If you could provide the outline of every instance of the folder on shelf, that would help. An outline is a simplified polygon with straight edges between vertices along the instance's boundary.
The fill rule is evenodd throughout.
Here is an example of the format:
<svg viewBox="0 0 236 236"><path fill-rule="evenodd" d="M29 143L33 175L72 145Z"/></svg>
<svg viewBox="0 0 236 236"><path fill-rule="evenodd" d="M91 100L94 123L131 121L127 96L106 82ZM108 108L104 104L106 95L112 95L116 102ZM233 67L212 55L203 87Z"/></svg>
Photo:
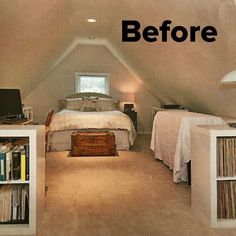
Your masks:
<svg viewBox="0 0 236 236"><path fill-rule="evenodd" d="M27 185L26 184L23 188L22 186L21 193L21 211L20 220L26 220L28 219L29 205L28 207L29 201L28 202L29 194L29 189Z"/></svg>
<svg viewBox="0 0 236 236"><path fill-rule="evenodd" d="M29 180L29 167L30 169L29 163L30 165L29 157L30 153L29 155L29 143L28 143L24 145L26 160L25 168L26 170L25 169L26 175L26 180Z"/></svg>
<svg viewBox="0 0 236 236"><path fill-rule="evenodd" d="M12 175L14 180L17 180L21 178L21 153L19 147L15 147L12 153Z"/></svg>
<svg viewBox="0 0 236 236"><path fill-rule="evenodd" d="M0 223L24 223L28 222L29 218L29 185L27 184L19 185L18 183L17 185L11 184L12 185L7 184L6 185L2 185L0 188Z"/></svg>
<svg viewBox="0 0 236 236"><path fill-rule="evenodd" d="M4 181L7 180L7 169L6 171L7 165L7 160L6 153L10 150L11 144L9 143L7 143L0 146L0 181Z"/></svg>
<svg viewBox="0 0 236 236"><path fill-rule="evenodd" d="M26 180L26 155L25 151L24 146L21 146L20 148L21 158L20 156L21 166L20 168L21 172L21 180L24 181Z"/></svg>
<svg viewBox="0 0 236 236"><path fill-rule="evenodd" d="M2 223L11 221L11 204L12 190L12 186L10 185L3 185L0 189L0 222Z"/></svg>
<svg viewBox="0 0 236 236"><path fill-rule="evenodd" d="M7 181L12 179L11 162L12 164L12 150L9 150L6 154L6 179Z"/></svg>
<svg viewBox="0 0 236 236"><path fill-rule="evenodd" d="M0 154L0 181L5 181L6 179L6 154L2 152Z"/></svg>

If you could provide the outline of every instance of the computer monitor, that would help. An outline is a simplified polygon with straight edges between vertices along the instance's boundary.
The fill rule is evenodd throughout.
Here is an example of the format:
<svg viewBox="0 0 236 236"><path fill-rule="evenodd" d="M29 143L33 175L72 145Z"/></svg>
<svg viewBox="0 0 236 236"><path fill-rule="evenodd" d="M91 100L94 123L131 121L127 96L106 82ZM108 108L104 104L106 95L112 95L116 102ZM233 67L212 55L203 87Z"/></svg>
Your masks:
<svg viewBox="0 0 236 236"><path fill-rule="evenodd" d="M2 89L4 88L0 89L0 117L6 119L4 118L18 117L22 115L23 115L20 90L18 89Z"/></svg>

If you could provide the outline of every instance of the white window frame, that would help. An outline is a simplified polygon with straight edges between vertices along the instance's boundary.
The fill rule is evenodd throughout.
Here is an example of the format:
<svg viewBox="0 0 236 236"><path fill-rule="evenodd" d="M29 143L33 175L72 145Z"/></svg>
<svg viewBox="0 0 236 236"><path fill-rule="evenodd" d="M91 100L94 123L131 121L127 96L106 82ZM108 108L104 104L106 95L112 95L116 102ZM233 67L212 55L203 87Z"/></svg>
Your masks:
<svg viewBox="0 0 236 236"><path fill-rule="evenodd" d="M105 94L109 95L110 93L110 89L109 74L105 73L90 73L84 72L86 73L76 72L75 75L75 91L76 93L80 93L81 92L80 89L80 77L83 76L92 76L90 77L94 76L94 77L98 76L98 77L100 76L105 77ZM92 91L90 92L94 92L96 91Z"/></svg>

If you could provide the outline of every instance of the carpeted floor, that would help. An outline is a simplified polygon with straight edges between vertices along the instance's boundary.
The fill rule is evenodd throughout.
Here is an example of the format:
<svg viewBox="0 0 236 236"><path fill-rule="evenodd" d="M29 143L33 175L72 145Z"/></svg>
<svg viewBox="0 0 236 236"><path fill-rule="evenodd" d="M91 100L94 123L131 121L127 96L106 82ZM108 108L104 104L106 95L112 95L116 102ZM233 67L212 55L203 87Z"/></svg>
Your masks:
<svg viewBox="0 0 236 236"><path fill-rule="evenodd" d="M153 236L181 236L224 235L231 236L236 235L236 230L220 230L212 229L203 223L193 212L190 205L190 188L186 183L176 184L172 182L172 172L161 162L154 159L152 153L149 149L150 139L150 135L139 135L134 147L129 151L120 151L119 156L111 157L67 157L69 152L52 152L47 154L46 163L46 182L48 187L48 191L46 197L46 210L44 218L41 220L38 232L39 236L61 236Z"/></svg>

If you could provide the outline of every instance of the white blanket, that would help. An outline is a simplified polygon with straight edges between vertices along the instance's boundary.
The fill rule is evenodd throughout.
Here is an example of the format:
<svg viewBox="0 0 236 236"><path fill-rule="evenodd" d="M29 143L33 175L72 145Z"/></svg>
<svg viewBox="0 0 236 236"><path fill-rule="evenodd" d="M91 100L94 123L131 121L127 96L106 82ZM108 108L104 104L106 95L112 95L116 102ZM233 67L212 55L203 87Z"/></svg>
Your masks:
<svg viewBox="0 0 236 236"><path fill-rule="evenodd" d="M129 139L130 145L133 145L134 141L136 137L136 132L132 122L130 118L125 114L119 111L94 112L82 112L70 110L63 110L53 115L52 120L50 124L50 131L74 130L77 129L118 129L127 130L129 134Z"/></svg>
<svg viewBox="0 0 236 236"><path fill-rule="evenodd" d="M154 120L152 132L151 147L155 155L155 158L162 160L171 169L173 169L173 182L187 181L187 163L190 159L190 127L194 125L225 124L224 120L222 118L214 116L197 113L188 112L180 111L159 111L156 115Z"/></svg>

